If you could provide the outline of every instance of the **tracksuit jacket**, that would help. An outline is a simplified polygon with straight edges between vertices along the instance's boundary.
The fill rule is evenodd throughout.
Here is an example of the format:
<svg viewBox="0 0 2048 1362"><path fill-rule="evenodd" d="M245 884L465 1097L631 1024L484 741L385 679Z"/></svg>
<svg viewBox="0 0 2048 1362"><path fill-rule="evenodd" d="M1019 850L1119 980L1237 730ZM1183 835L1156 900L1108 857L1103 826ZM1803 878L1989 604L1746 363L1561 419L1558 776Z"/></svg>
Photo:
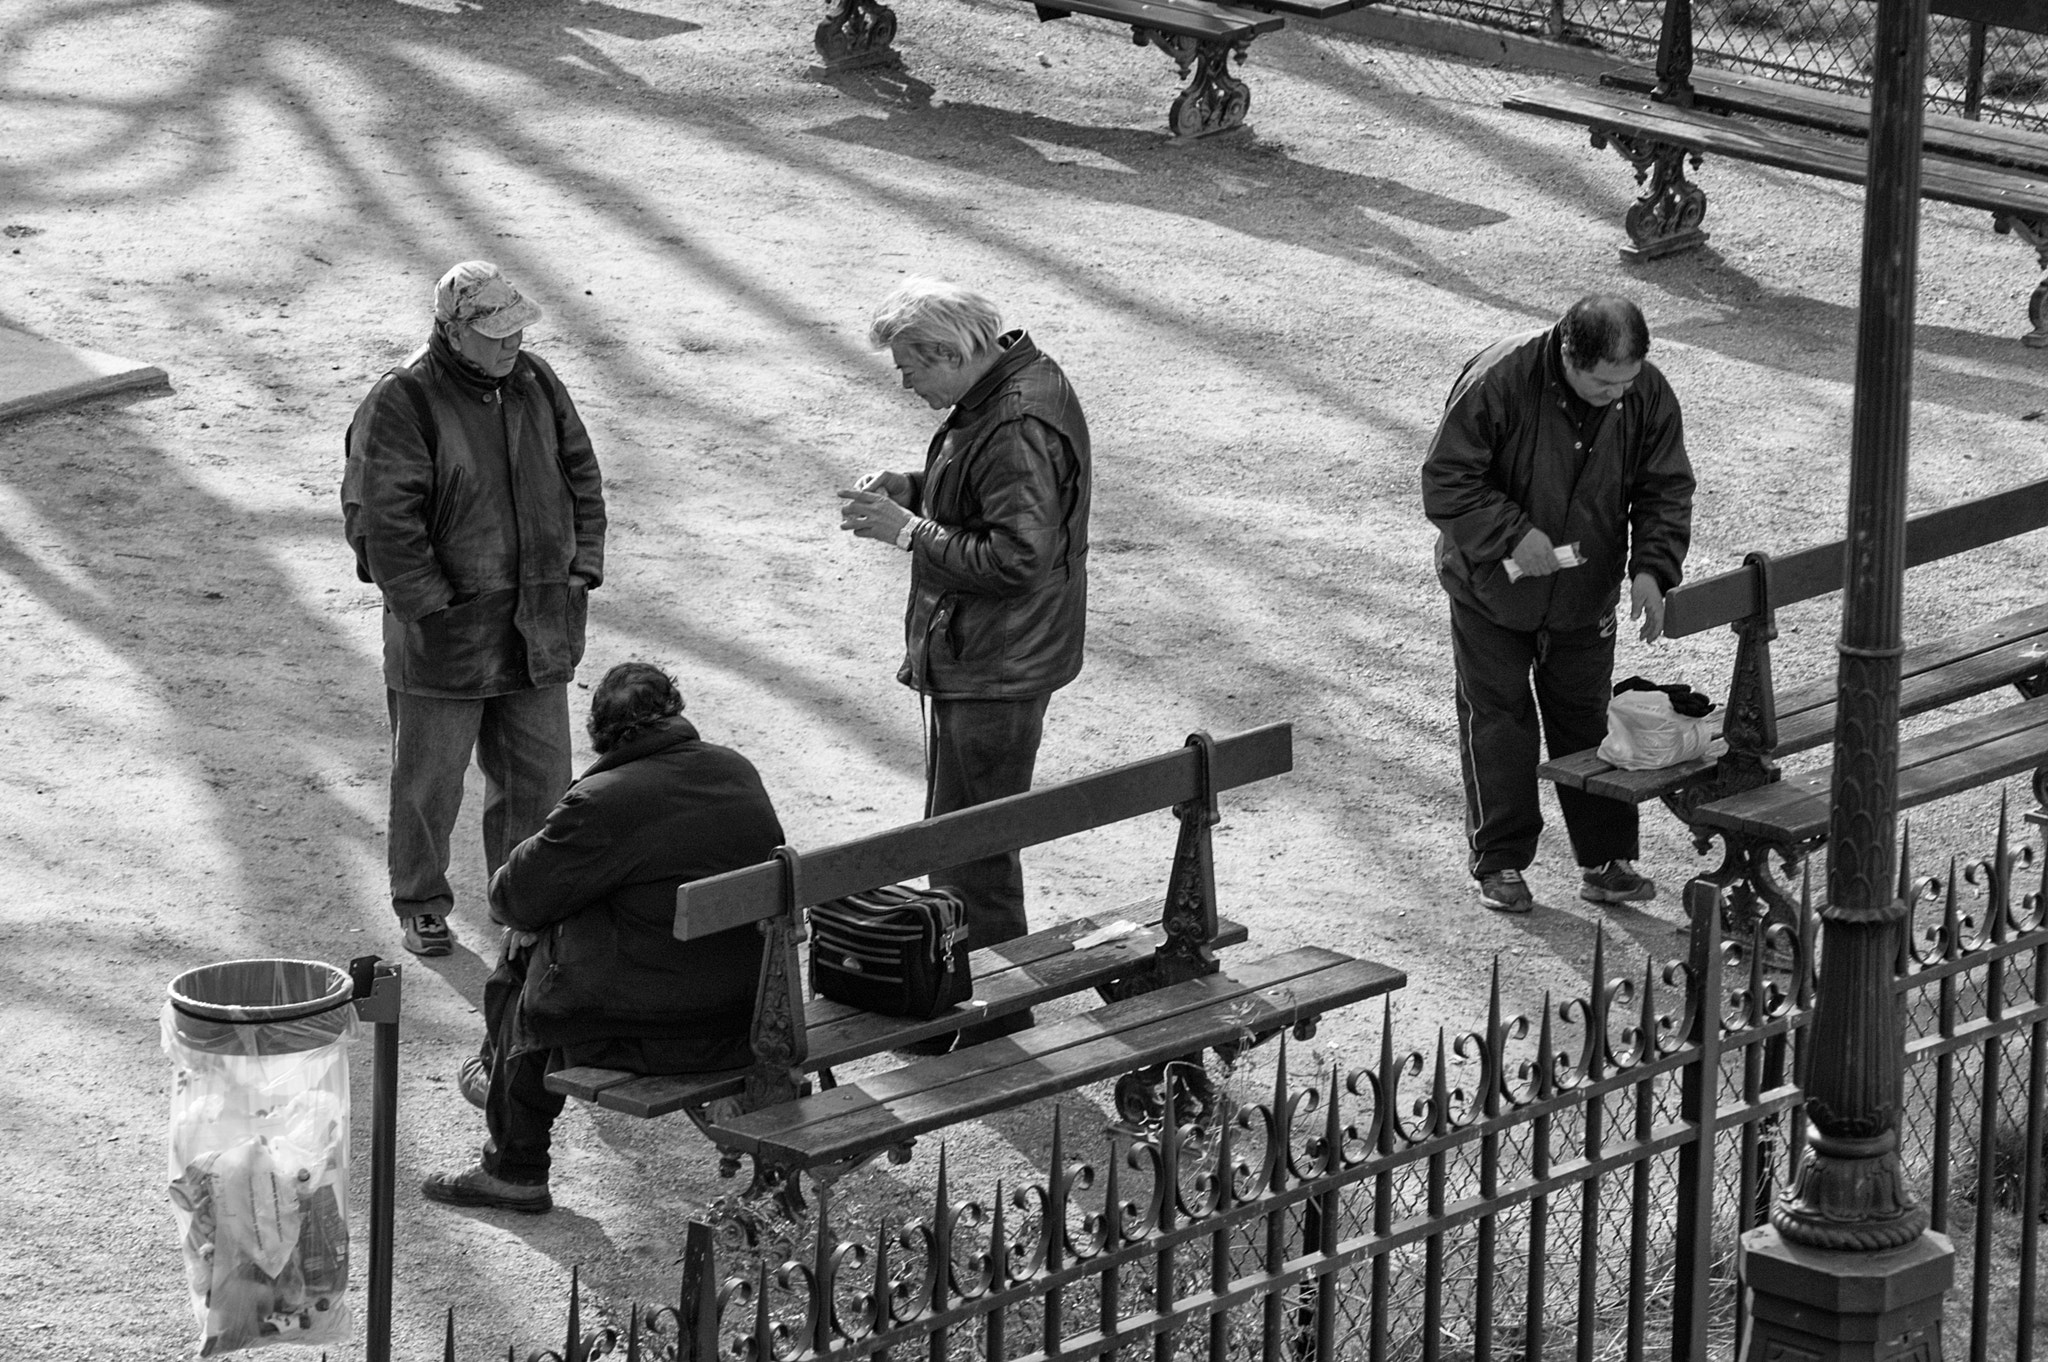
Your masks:
<svg viewBox="0 0 2048 1362"><path fill-rule="evenodd" d="M1424 510L1439 532L1436 557L1440 580L1449 595L1503 627L1530 632L1601 625L1615 612L1622 582L1647 571L1666 593L1680 582L1689 539L1694 476L1686 454L1678 401L1663 373L1646 361L1633 387L1604 411L1589 449L1580 450L1582 407L1568 386L1559 356L1559 331L1555 328L1499 342L1471 359L1455 384L1422 470ZM1504 568L1515 546L1533 525L1560 546L1577 542L1584 563L1551 575L1510 582Z"/></svg>

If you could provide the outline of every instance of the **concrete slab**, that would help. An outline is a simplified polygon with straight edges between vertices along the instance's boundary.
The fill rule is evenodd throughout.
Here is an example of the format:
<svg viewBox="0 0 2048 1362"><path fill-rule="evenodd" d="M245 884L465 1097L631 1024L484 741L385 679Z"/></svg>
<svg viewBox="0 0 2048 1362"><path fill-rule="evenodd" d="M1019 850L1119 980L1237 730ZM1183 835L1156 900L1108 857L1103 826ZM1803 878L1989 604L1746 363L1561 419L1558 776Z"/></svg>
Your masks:
<svg viewBox="0 0 2048 1362"><path fill-rule="evenodd" d="M167 374L159 367L105 353L37 338L0 327L0 420L55 408L90 397L168 382Z"/></svg>

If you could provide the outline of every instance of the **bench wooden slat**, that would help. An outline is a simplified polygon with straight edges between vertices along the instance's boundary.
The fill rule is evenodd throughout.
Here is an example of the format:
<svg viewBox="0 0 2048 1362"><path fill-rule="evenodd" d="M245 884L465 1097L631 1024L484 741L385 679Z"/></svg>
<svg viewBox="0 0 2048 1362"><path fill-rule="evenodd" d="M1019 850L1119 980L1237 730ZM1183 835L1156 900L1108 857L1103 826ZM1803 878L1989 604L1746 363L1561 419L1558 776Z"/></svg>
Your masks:
<svg viewBox="0 0 2048 1362"><path fill-rule="evenodd" d="M1165 809L1197 797L1198 753L1190 746L1173 752L804 854L801 891L805 906L924 875L927 871L1028 847L1111 823ZM782 870L777 863L767 862L681 886L674 935L689 940L775 916L782 908ZM1219 792L1292 770L1291 724L1280 723L1215 740L1212 785Z"/></svg>
<svg viewBox="0 0 2048 1362"><path fill-rule="evenodd" d="M871 1013L826 999L806 1000L807 1070L814 1071L946 1033L988 1018L1006 1015L1133 974L1165 938L1161 924L1152 921L1122 940L1076 951L1072 942L1113 921L1136 920L1156 909L1149 900L1120 911L1073 919L1019 939L970 953L976 998L989 1006L961 1008L926 1022ZM657 1117L741 1091L746 1069L689 1075L641 1075L613 1069L578 1067L553 1072L544 1081L549 1090L634 1116ZM1220 917L1215 945L1218 949L1243 943L1249 936L1243 924Z"/></svg>
<svg viewBox="0 0 2048 1362"><path fill-rule="evenodd" d="M1751 122L1661 103L1620 90L1558 86L1506 99L1507 108L1571 122L1619 135L1644 137L1704 154L1724 155L1772 167L1861 185L1867 172L1866 149L1860 142L1839 139L1803 129ZM2034 216L2048 215L2048 181L2007 169L1926 153L1922 159L1921 196L1996 213L2014 212Z"/></svg>
<svg viewBox="0 0 2048 1362"><path fill-rule="evenodd" d="M1868 137L1870 110L1867 98L1751 74L1695 67L1690 81L1698 106L1720 112L1743 113L1855 137ZM2002 124L1992 124L1928 110L1924 114L1923 147L1938 154L2048 174L2048 144L2029 131ZM1602 84L1647 96L1660 82L1653 67L1628 66L1601 75Z"/></svg>
<svg viewBox="0 0 2048 1362"><path fill-rule="evenodd" d="M2048 668L2048 605L2042 605L1909 649L1901 660L1900 715L1905 718L1941 708L1958 700L1992 691ZM1826 678L1800 687L1779 697L1779 756L1823 746L1832 741L1839 694L1834 679Z"/></svg>
<svg viewBox="0 0 2048 1362"><path fill-rule="evenodd" d="M1042 21L1077 13L1200 39L1229 39L1272 31L1283 26L1284 20L1276 16L1234 9L1200 0L1056 0L1050 3L1040 0L1035 4Z"/></svg>
<svg viewBox="0 0 2048 1362"><path fill-rule="evenodd" d="M1013 942L973 953L976 1001L987 1005L961 1008L926 1023L864 1012L822 999L807 1000L809 1068L827 1067L899 1047L911 1041L950 1032L988 1018L1002 1017L1128 976L1140 970L1165 937L1156 921L1123 940L1076 951L1070 943L1117 916L1081 918L1023 940L1059 944L1056 948L1031 951L1028 958L1008 959ZM1218 948L1243 943L1249 932L1239 923L1219 919Z"/></svg>
<svg viewBox="0 0 2048 1362"><path fill-rule="evenodd" d="M1903 718L1932 711L1962 699L1991 691L2048 669L2048 603L1907 649L1901 660L1900 714ZM1630 771L1608 765L1593 748L1541 764L1538 775L1559 784L1638 805L1660 798L1710 770L1726 748L1718 742L1706 758L1652 771ZM1838 692L1833 678L1823 678L1783 693L1778 699L1779 742L1772 755L1782 758L1832 742Z"/></svg>
<svg viewBox="0 0 2048 1362"><path fill-rule="evenodd" d="M1995 781L2048 761L2048 695L2015 704L1903 742L1900 746L1897 803L1903 809ZM1796 843L1825 836L1829 823L1833 770L1829 766L1702 806L1695 815L1700 823L1749 835Z"/></svg>
<svg viewBox="0 0 2048 1362"><path fill-rule="evenodd" d="M2000 27L2013 28L2039 33L2048 33L2048 0L1930 0L1929 13Z"/></svg>
<svg viewBox="0 0 2048 1362"><path fill-rule="evenodd" d="M1064 1021L745 1116L717 1128L719 1135L764 1156L810 1165L847 1159L957 1123L1229 1040L1248 1029L1263 1030L1401 987L1406 976L1384 966L1308 946L1239 970L1179 984Z"/></svg>
<svg viewBox="0 0 2048 1362"><path fill-rule="evenodd" d="M1377 3L1377 0L1231 0L1231 7L1273 11L1284 14L1323 20Z"/></svg>
<svg viewBox="0 0 2048 1362"><path fill-rule="evenodd" d="M1703 757L1668 767L1639 771L1612 766L1599 756L1597 747L1542 763L1537 770L1540 777L1560 785L1635 804L1647 803L1679 788L1691 780L1711 771L1726 748L1718 739Z"/></svg>
<svg viewBox="0 0 2048 1362"><path fill-rule="evenodd" d="M1909 568L2008 539L2048 526L2048 478L1910 517L1906 529L1906 564ZM1753 569L1745 565L1713 576L1681 584L1666 596L1665 633L1679 638L1736 622L1752 613L1756 600ZM1776 609L1838 591L1844 584L1844 544L1838 540L1771 559L1771 605Z"/></svg>

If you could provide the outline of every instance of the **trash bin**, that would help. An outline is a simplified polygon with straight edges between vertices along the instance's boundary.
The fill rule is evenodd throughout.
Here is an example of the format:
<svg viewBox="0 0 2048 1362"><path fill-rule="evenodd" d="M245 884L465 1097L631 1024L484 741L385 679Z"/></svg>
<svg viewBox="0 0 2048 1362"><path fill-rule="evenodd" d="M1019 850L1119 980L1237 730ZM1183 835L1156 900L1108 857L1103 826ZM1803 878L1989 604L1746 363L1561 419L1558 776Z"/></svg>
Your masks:
<svg viewBox="0 0 2048 1362"><path fill-rule="evenodd" d="M192 968L171 981L161 1023L162 1044L172 1064L168 1171L203 1357L280 1344L329 1345L349 1338L347 1197L349 1173L349 1042L356 1030L350 975L329 963L291 960L240 960Z"/></svg>

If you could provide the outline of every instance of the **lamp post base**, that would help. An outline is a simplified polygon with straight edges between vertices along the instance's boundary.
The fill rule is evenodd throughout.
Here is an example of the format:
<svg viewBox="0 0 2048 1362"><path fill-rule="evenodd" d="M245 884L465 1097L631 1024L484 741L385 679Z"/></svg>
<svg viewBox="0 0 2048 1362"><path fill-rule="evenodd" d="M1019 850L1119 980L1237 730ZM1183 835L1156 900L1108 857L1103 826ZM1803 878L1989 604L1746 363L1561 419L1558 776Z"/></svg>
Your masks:
<svg viewBox="0 0 2048 1362"><path fill-rule="evenodd" d="M1943 1298L1954 1279L1954 1249L1947 1236L1929 1231L1901 1247L1877 1252L1815 1249L1787 1240L1774 1227L1752 1229L1741 1238L1741 1279L1751 1298L1750 1322L1740 1355L1742 1362L1942 1362L1941 1329Z"/></svg>

